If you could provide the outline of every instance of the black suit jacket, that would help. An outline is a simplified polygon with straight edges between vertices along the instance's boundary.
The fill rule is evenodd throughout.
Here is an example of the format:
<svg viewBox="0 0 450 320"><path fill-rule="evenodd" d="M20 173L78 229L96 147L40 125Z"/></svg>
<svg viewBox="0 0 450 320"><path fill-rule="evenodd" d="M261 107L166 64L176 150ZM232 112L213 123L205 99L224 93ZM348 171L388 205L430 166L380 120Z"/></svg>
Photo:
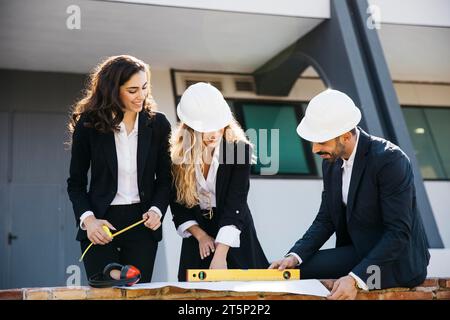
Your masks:
<svg viewBox="0 0 450 320"><path fill-rule="evenodd" d="M290 252L295 252L306 262L336 231L336 246L343 246L353 244L361 261L351 271L366 282L371 273L367 268L372 265L380 266L381 272L381 283L383 287L416 285L414 279L425 277L429 258L428 245L421 218L417 208L413 174L409 159L400 148L386 140L369 135L359 128L360 135L352 172L346 211L342 213L342 159L337 160L334 164L323 160L323 175L324 189L322 193L322 200L318 215L303 237L298 240ZM330 260L330 267L334 264Z"/></svg>
<svg viewBox="0 0 450 320"><path fill-rule="evenodd" d="M243 143L229 143L224 140L221 145L219 153L219 166L216 179L216 211L219 217L219 228L228 225L234 225L241 231L245 228L251 225L253 228L253 222L247 202L247 198L250 184L251 155L252 153L250 145ZM196 220L202 226L203 219L199 205L189 208L176 202L176 190L172 188L170 205L174 223L177 229L182 224L190 220Z"/></svg>
<svg viewBox="0 0 450 320"><path fill-rule="evenodd" d="M75 128L72 141L72 154L70 166L70 176L67 181L67 189L74 211L77 225L79 225L81 215L88 210L93 211L97 219L103 218L117 192L118 168L114 132L101 133L93 128L84 127L86 116L82 115ZM169 136L171 129L170 124L164 114L156 112L151 117L142 110L138 116L139 125L138 130L137 163L138 189L143 212L147 211L152 205L158 207L164 216L168 206L170 190L170 175ZM87 238L87 232L79 229L76 240L82 240ZM155 240L160 241L162 237L162 227L153 232ZM88 179L87 174L90 167L91 173L90 186L87 192Z"/></svg>

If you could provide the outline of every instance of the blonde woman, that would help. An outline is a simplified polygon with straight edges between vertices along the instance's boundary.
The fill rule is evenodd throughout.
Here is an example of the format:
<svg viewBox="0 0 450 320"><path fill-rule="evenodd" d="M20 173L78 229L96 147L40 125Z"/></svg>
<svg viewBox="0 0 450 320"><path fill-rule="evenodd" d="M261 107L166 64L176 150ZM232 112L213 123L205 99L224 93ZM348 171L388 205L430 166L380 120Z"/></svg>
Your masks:
<svg viewBox="0 0 450 320"><path fill-rule="evenodd" d="M198 83L189 87L181 98L177 111L181 124L171 137L171 149L173 188L170 205L174 223L178 233L183 238L178 277L180 281L186 281L186 269L266 268L269 264L258 240L252 217L247 202L249 187L250 167L253 159L252 148L243 131L234 119L230 109L219 90L207 83Z"/></svg>

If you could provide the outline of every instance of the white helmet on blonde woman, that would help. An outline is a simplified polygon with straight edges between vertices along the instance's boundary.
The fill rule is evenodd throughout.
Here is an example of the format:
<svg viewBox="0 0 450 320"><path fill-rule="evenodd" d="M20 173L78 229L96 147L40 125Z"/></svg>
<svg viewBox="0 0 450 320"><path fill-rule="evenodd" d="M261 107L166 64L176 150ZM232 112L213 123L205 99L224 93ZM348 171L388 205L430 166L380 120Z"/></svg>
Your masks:
<svg viewBox="0 0 450 320"><path fill-rule="evenodd" d="M180 120L193 129L199 132L208 132L217 131L224 128L231 123L233 117L229 106L220 91L210 84L200 82L190 86L183 94L177 108L177 114Z"/></svg>

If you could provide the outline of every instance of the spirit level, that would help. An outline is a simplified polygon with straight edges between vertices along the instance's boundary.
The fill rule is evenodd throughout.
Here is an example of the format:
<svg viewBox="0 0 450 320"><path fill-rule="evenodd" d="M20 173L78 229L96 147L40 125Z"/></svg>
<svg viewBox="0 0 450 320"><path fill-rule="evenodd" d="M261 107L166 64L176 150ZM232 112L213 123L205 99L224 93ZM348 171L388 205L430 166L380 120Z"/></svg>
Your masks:
<svg viewBox="0 0 450 320"><path fill-rule="evenodd" d="M273 269L187 269L187 281L190 282L215 281L266 281L275 280L279 281L284 280L300 280L300 269L287 269L283 270Z"/></svg>

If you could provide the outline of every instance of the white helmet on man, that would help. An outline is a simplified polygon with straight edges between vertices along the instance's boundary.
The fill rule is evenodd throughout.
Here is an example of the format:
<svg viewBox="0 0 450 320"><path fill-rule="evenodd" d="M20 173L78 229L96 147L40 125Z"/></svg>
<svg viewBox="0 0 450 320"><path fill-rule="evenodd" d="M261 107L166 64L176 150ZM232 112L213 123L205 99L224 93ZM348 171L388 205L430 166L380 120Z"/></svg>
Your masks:
<svg viewBox="0 0 450 320"><path fill-rule="evenodd" d="M181 121L185 123L186 125L199 132L208 132L217 131L224 128L231 123L233 117L230 108L219 90L210 84L200 82L193 85L189 86L183 94L177 108L177 114Z"/></svg>
<svg viewBox="0 0 450 320"><path fill-rule="evenodd" d="M351 98L344 93L337 90L327 89L311 99L306 110L304 117L297 128L298 135L304 139L312 142L319 143L333 139L355 128L361 119L361 112L355 105Z"/></svg>

